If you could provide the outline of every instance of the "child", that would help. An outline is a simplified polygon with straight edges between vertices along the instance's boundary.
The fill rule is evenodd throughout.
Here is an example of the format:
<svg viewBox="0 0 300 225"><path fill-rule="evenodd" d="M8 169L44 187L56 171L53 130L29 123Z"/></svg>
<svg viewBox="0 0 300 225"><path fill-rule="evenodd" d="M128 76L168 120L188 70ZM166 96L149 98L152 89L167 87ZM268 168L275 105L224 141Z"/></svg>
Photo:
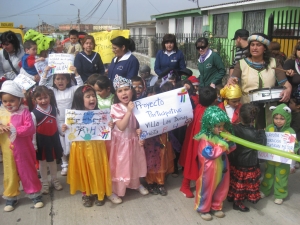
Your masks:
<svg viewBox="0 0 300 225"><path fill-rule="evenodd" d="M36 59L37 50L37 46L35 42L31 40L26 40L23 45L24 47L25 53L20 62L19 66L23 68L27 73L31 75L33 80L39 83L40 77L34 65L36 62L46 60L42 57Z"/></svg>
<svg viewBox="0 0 300 225"><path fill-rule="evenodd" d="M125 196L126 188L137 189L142 195L146 195L150 192L140 183L139 177L145 177L147 172L146 161L144 149L140 144L136 131L138 127L137 121L133 114L134 103L132 102L136 97L134 89L133 89L131 80L116 75L113 84L116 91L114 102L115 104L111 106L111 116L115 125L112 131L112 142L109 162L111 170L113 189L114 193L119 196Z"/></svg>
<svg viewBox="0 0 300 225"><path fill-rule="evenodd" d="M65 109L71 109L74 94L78 87L82 86L83 82L75 67L71 65L70 70L74 72L77 85L72 87L71 82L71 78L70 74L53 74L53 87L49 87L54 93L55 98L57 103L57 107L60 113L57 116L60 129L65 122ZM61 175L66 177L68 169L68 162L67 157L70 151L70 143L66 143L64 135L60 135L60 140L63 150L62 162L62 166ZM44 75L41 79L39 85L46 85L47 81L47 72L51 69L49 66L45 68Z"/></svg>
<svg viewBox="0 0 300 225"><path fill-rule="evenodd" d="M154 86L154 85L158 79L158 76L154 75L151 74L151 69L148 65L144 65L143 67L142 65L139 71L139 73L141 77L145 82L147 88L152 87L150 86Z"/></svg>
<svg viewBox="0 0 300 225"><path fill-rule="evenodd" d="M196 107L193 112L194 116L193 121L188 125L186 133L186 137L183 144L181 154L179 160L179 164L184 167L182 184L180 190L184 195L185 197L189 198L193 198L194 196L190 189L190 180L198 180L198 166L197 157L198 141L192 138L201 130L201 123L198 122L202 120L202 117L207 107L213 104L217 98L217 94L215 89L209 86L199 89L199 103Z"/></svg>
<svg viewBox="0 0 300 225"><path fill-rule="evenodd" d="M220 95L223 100L224 98L224 101L220 103L219 104L218 106L223 110L225 111L229 118L232 124L236 124L239 123L239 113L241 105L240 100L242 96L242 92L239 86L237 85L232 85L230 86L226 86L220 90Z"/></svg>
<svg viewBox="0 0 300 225"><path fill-rule="evenodd" d="M56 159L60 159L62 156L63 150L60 142L59 135L63 135L58 123L57 113L57 107L56 102L53 91L44 86L39 86L32 92L32 98L36 103L36 108L32 110L31 114L33 120L36 127L36 141L34 140L37 147L37 158L39 161L39 168L41 176L41 180L43 185L42 194L49 194L49 187L47 166L49 166L50 173L51 177L51 182L56 190L63 190L62 186L57 178L57 172ZM28 103L30 100L27 100Z"/></svg>
<svg viewBox="0 0 300 225"><path fill-rule="evenodd" d="M70 54L74 54L75 56L80 52L82 51L82 47L80 43L78 42L79 38L79 34L78 31L73 29L74 30L70 30L69 33L70 44L67 46L66 47L66 53Z"/></svg>
<svg viewBox="0 0 300 225"><path fill-rule="evenodd" d="M201 218L205 220L211 220L212 218L210 211L218 218L223 218L225 215L222 209L222 205L227 195L229 187L229 181L230 177L229 172L229 163L226 155L228 154L236 148L235 144L231 142L227 143L219 134L220 132L225 131L232 132L231 122L225 112L216 106L211 106L206 109L201 121L202 125L200 133L195 136L194 139L199 140L198 151L198 156L199 174L196 183L195 209L201 214Z"/></svg>
<svg viewBox="0 0 300 225"><path fill-rule="evenodd" d="M239 210L242 212L248 212L249 208L244 205L242 201L247 200L253 203L257 203L260 199L260 195L259 190L260 183L259 179L261 175L258 158L258 151L238 144L236 150L229 154L230 168L230 186L227 199L234 202L233 207L234 210ZM240 113L240 124L233 124L233 129L236 136L245 140L262 145L266 145L266 136L264 130L257 130L253 127L254 121L258 113L258 108L252 104L248 103L241 106Z"/></svg>
<svg viewBox="0 0 300 225"><path fill-rule="evenodd" d="M195 92L196 94L198 92L199 82L199 81L195 76L191 76L187 79L190 80L193 86L194 86Z"/></svg>
<svg viewBox="0 0 300 225"><path fill-rule="evenodd" d="M93 195L97 195L97 199L95 201L95 205L100 206L104 205L104 195L111 196L112 192L111 183L111 178L106 149L104 141L96 140L91 140L89 141L73 141L71 146L70 157L70 163L67 180L70 185L70 193L75 194L77 190L81 191L83 193L82 202L85 207L91 207L93 204ZM86 85L78 88L75 92L72 105L72 109L79 110L94 110L98 109L97 105L96 94L93 88L88 85ZM67 125L63 125L63 131L67 130ZM113 202L117 204L122 202Z"/></svg>
<svg viewBox="0 0 300 225"><path fill-rule="evenodd" d="M97 94L98 105L99 109L103 109L110 108L113 103L114 94L111 92L114 92L114 90L112 86L112 83L107 76L100 76L94 85L95 86L93 86Z"/></svg>
<svg viewBox="0 0 300 225"><path fill-rule="evenodd" d="M33 202L35 208L39 208L43 207L42 197L40 193L42 187L37 175L35 167L35 150L32 141L32 137L35 132L35 127L27 107L22 104L23 93L20 87L14 81L5 81L0 92L3 105L1 108L0 125L0 146L2 149L3 156L4 178L3 188L4 186L3 198L6 199L6 204L3 210L7 212L13 211L15 206L18 202L17 197L20 193L19 188L19 181L21 180L24 191Z"/></svg>
<svg viewBox="0 0 300 225"><path fill-rule="evenodd" d="M283 203L283 199L288 196L287 184L288 186L288 176L290 172L290 165L283 163L270 161L266 161L266 169L263 181L261 183L260 189L261 199L269 195L274 182L274 193L275 199L274 203L280 205ZM273 120L273 124L269 125L266 129L266 132L280 132L292 134L295 134L295 131L290 127L291 119L291 109L284 104L281 104L276 107L272 106L271 105L270 110L273 110L272 115ZM299 147L297 140L296 141L294 149L295 154L298 151Z"/></svg>
<svg viewBox="0 0 300 225"><path fill-rule="evenodd" d="M144 80L140 77L138 76L134 76L136 77L131 78L132 83L134 90L135 88L136 94L137 99L140 99L146 97L146 91L145 84Z"/></svg>

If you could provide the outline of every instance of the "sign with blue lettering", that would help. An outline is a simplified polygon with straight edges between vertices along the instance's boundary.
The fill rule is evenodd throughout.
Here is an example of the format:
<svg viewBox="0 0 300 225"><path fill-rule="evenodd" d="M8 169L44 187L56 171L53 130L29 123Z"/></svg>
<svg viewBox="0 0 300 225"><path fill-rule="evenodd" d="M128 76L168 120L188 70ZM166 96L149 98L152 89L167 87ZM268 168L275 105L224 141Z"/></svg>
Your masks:
<svg viewBox="0 0 300 225"><path fill-rule="evenodd" d="M141 131L140 139L145 139L162 134L188 124L192 121L193 117L193 111L188 93L183 87L178 89L166 92L156 95L141 99L134 102L135 106L134 110L134 114L138 121L140 126Z"/></svg>
<svg viewBox="0 0 300 225"><path fill-rule="evenodd" d="M266 132L267 142L267 146L275 148L279 150L291 153L294 153L294 147L296 140L296 135L294 134L285 133L281 132ZM258 151L258 158L272 161L279 162L287 164L291 164L292 160L287 158L286 158L276 155L270 153L262 152Z"/></svg>

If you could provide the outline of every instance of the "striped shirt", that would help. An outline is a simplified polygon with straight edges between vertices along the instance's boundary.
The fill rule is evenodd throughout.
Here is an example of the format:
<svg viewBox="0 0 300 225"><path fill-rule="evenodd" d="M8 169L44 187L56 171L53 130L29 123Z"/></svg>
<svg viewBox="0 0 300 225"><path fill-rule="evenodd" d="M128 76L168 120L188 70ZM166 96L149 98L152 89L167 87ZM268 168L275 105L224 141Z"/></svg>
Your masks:
<svg viewBox="0 0 300 225"><path fill-rule="evenodd" d="M234 67L239 60L245 58L246 58L246 53L248 52L247 47L243 48L237 48L236 51L234 60L231 66L230 65L230 69L234 69Z"/></svg>

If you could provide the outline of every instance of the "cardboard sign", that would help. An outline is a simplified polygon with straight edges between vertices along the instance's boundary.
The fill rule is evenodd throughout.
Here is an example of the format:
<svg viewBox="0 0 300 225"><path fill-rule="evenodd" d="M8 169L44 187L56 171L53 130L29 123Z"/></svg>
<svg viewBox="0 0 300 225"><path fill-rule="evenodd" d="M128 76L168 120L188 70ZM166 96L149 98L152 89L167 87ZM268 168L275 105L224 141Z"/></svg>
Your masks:
<svg viewBox="0 0 300 225"><path fill-rule="evenodd" d="M139 139L146 139L175 129L182 126L186 125L192 121L193 117L193 111L188 93L183 87L178 89L174 90L163 93L145 98L134 102L135 103L134 114L138 121L142 132Z"/></svg>
<svg viewBox="0 0 300 225"><path fill-rule="evenodd" d="M30 78L23 74L19 74L13 81L19 85L23 90L27 90L36 84L36 82Z"/></svg>
<svg viewBox="0 0 300 225"><path fill-rule="evenodd" d="M45 69L48 65L48 58L46 58L45 61L40 61L35 63L34 65L38 73L41 77L44 76L44 71ZM52 69L47 73L47 77L49 77L53 75L54 73L54 68L50 68Z"/></svg>
<svg viewBox="0 0 300 225"><path fill-rule="evenodd" d="M90 34L94 37L96 44L95 51L99 53L104 64L107 63L111 63L112 59L116 56L115 55L112 51L112 44L110 41L115 38L119 36L122 36L126 38L129 38L129 30L113 30L109 31L105 31L93 33Z"/></svg>
<svg viewBox="0 0 300 225"><path fill-rule="evenodd" d="M295 134L291 134L279 132L266 132L267 142L267 146L275 148L279 150L291 153L294 153L294 147L296 140L296 136ZM262 152L258 151L258 158L272 161L279 162L287 164L291 164L292 160L290 159L275 155L270 153Z"/></svg>
<svg viewBox="0 0 300 225"><path fill-rule="evenodd" d="M70 70L70 66L73 66L74 64L74 56L73 54L55 53L53 54L49 54L48 65L49 66L52 68L51 73L56 74L61 73L59 74L68 73L74 73Z"/></svg>
<svg viewBox="0 0 300 225"><path fill-rule="evenodd" d="M111 130L108 124L111 120L110 113L110 109L96 110L87 110L89 111L81 110L75 110L65 109L65 124L69 125L65 134L65 138L67 142L78 141L101 140L111 140Z"/></svg>

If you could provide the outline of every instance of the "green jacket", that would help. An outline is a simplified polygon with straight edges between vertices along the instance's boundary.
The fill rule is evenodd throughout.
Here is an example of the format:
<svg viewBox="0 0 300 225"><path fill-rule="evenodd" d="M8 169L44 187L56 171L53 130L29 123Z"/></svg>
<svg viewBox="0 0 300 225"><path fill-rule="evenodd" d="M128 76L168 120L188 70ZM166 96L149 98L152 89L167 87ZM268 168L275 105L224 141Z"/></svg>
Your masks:
<svg viewBox="0 0 300 225"><path fill-rule="evenodd" d="M201 64L198 60L198 69L200 73L199 78L199 82L200 82L199 86L202 87L208 86L212 83L216 85L221 84L222 84L222 80L226 73L226 71L223 63L221 58L218 53L212 52L210 56L202 63Z"/></svg>

